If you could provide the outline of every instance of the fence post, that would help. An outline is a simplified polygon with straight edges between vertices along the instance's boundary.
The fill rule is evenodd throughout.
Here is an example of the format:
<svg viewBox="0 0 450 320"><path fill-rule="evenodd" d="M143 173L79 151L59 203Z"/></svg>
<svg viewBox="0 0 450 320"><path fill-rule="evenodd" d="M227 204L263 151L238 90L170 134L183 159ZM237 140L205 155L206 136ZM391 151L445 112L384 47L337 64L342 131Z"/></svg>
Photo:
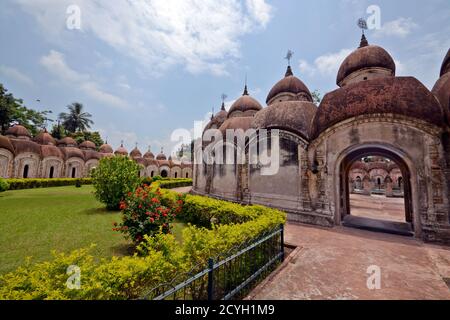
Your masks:
<svg viewBox="0 0 450 320"><path fill-rule="evenodd" d="M284 226L282 223L281 227L280 242L280 250L281 250L280 252L282 253L281 257L281 261L284 261L285 256L284 255Z"/></svg>
<svg viewBox="0 0 450 320"><path fill-rule="evenodd" d="M214 260L211 258L209 258L208 261L208 266L209 270L208 275L208 300L213 300L214 295L213 292L213 276Z"/></svg>

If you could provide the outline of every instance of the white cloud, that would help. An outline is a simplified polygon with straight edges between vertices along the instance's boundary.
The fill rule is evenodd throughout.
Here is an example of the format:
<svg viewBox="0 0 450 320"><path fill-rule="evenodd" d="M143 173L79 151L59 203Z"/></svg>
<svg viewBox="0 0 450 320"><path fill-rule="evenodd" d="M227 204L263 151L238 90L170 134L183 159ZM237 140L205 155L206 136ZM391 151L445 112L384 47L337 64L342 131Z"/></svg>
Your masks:
<svg viewBox="0 0 450 320"><path fill-rule="evenodd" d="M108 106L112 106L122 108L127 108L127 103L119 97L104 91L100 89L98 84L94 81L93 81L89 75L80 73L74 70L66 63L64 55L57 51L51 50L47 56L43 56L40 61L41 65L45 67L52 74L67 84L77 88L95 100Z"/></svg>
<svg viewBox="0 0 450 320"><path fill-rule="evenodd" d="M342 49L338 52L325 54L316 58L312 64L305 60L299 60L299 68L301 72L314 76L318 74L324 76L335 76L337 73L340 66L343 61L353 50L351 49Z"/></svg>
<svg viewBox="0 0 450 320"><path fill-rule="evenodd" d="M272 7L263 0L187 0L115 1L113 6L108 0L16 0L25 10L36 18L49 40L58 39L61 43L80 32L65 29L67 16L65 12L68 5L75 4L79 6L81 11L81 32L92 34L122 54L135 59L152 71L158 73L176 65L183 65L189 72L196 73L208 71L217 75L226 74L226 63L228 59L238 58L240 54L240 38L244 35L266 26L271 18Z"/></svg>
<svg viewBox="0 0 450 320"><path fill-rule="evenodd" d="M0 66L0 74L1 74L8 78L21 83L25 84L29 86L33 86L34 84L33 80L31 78L20 71L12 67L1 65Z"/></svg>
<svg viewBox="0 0 450 320"><path fill-rule="evenodd" d="M403 38L410 34L410 33L419 26L413 22L412 18L406 18L400 17L398 19L384 23L380 30L375 30L374 34L376 37L389 36L399 37Z"/></svg>

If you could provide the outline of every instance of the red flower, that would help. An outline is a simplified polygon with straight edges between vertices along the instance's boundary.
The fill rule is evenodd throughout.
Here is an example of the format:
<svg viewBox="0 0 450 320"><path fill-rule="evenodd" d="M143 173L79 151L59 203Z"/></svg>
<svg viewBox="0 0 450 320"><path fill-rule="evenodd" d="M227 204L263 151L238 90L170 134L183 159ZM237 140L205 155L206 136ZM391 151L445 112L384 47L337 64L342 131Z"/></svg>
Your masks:
<svg viewBox="0 0 450 320"><path fill-rule="evenodd" d="M155 220L154 218L153 218L151 218L149 219L152 224Z"/></svg>
<svg viewBox="0 0 450 320"><path fill-rule="evenodd" d="M155 203L159 203L159 200L156 198L152 198L152 202Z"/></svg>

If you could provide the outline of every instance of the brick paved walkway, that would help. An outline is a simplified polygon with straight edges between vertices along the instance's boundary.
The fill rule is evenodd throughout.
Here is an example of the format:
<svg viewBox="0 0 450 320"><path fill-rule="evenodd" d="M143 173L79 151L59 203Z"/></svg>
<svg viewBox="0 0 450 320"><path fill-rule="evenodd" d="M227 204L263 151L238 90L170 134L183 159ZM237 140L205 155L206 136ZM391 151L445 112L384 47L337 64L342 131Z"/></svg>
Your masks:
<svg viewBox="0 0 450 320"><path fill-rule="evenodd" d="M414 299L450 299L450 291L443 279L450 278L450 248L425 244L415 239L342 227L327 229L316 227L289 224L286 228L286 241L301 247L296 256L269 281L255 289L249 297L255 299ZM381 290L369 290L366 285L368 276L367 268L372 265L378 265L381 269Z"/></svg>

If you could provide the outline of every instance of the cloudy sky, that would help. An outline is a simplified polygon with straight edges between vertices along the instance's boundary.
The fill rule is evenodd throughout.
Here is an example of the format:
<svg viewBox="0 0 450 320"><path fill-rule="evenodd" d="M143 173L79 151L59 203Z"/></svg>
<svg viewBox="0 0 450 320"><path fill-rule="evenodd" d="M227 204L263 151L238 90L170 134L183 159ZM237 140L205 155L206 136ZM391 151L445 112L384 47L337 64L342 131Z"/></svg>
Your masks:
<svg viewBox="0 0 450 320"><path fill-rule="evenodd" d="M450 45L450 0L398 0L394 1L318 0L118 0L3 0L0 15L0 82L16 96L24 99L26 106L38 109L51 109L56 115L72 102L81 101L92 115L97 129L116 149L123 139L129 151L138 143L141 150L145 150L149 144L155 152L163 145L168 152L175 143L170 141L173 131L179 128L192 129L195 121L202 121L213 108L217 111L221 103L221 93L227 93L228 104L240 96L247 73L250 92L263 104L270 89L284 74L287 62L284 58L289 48L294 52L291 64L296 75L312 90L318 89L322 94L336 88L335 79L340 62L359 45L360 31L355 24L358 18L374 19L373 4L380 9L379 29L367 30L368 43L381 45L391 53L397 63L397 75L412 75L431 88L437 79L441 62Z"/></svg>

